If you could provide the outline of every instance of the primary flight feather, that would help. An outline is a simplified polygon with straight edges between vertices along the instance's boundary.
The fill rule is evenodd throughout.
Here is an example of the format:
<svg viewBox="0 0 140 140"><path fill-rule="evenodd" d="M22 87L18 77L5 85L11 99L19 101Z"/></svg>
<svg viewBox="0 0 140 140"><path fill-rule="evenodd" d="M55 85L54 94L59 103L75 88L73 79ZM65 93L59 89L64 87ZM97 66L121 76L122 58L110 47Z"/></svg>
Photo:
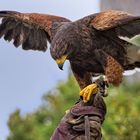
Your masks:
<svg viewBox="0 0 140 140"><path fill-rule="evenodd" d="M11 11L0 11L0 18L2 19L2 23L0 25L0 37L4 36L4 39L9 41L13 40L14 47L22 46L23 50L32 50L47 51L47 41L51 44L50 49L51 54L53 58L57 63L60 69L63 69L63 65L65 60L69 60L71 65L72 70L81 88L82 89L91 84L92 84L92 76L101 74L105 75L109 83L114 85L118 85L121 83L123 76L123 72L126 70L130 70L140 66L140 47L134 45L121 38L125 37L130 38L140 34L140 17L133 16L125 12L111 10L87 16L83 18L73 22L68 19L61 17L43 14L31 13L22 13Z"/></svg>

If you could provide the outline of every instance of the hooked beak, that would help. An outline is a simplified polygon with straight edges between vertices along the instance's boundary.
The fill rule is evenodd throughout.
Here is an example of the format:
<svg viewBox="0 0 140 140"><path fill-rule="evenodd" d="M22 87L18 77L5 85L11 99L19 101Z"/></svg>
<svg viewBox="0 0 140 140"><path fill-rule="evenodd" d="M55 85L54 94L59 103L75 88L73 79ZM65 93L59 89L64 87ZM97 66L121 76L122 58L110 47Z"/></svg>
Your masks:
<svg viewBox="0 0 140 140"><path fill-rule="evenodd" d="M63 64L58 64L59 69L62 70L63 70Z"/></svg>
<svg viewBox="0 0 140 140"><path fill-rule="evenodd" d="M65 61L66 61L67 55L65 55L60 58L56 60L56 62L58 66L61 70L63 70L63 66Z"/></svg>

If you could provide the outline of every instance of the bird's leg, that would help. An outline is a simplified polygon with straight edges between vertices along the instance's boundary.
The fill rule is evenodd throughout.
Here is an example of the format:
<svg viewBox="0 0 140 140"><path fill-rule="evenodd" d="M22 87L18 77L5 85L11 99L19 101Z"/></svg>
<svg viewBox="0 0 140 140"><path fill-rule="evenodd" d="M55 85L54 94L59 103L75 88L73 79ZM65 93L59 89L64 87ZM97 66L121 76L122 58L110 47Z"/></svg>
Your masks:
<svg viewBox="0 0 140 140"><path fill-rule="evenodd" d="M101 76L100 78L96 80L96 82L98 86L99 92L101 95L101 96L105 97L108 96L107 89L109 86L107 78L105 76Z"/></svg>
<svg viewBox="0 0 140 140"><path fill-rule="evenodd" d="M114 86L118 86L121 82L123 78L123 75L122 75L124 71L124 70L121 64L114 58L113 57L102 50L98 49L99 50L95 50L95 54L98 61L103 68L104 69L104 73L106 76L108 83L110 83L114 85Z"/></svg>
<svg viewBox="0 0 140 140"><path fill-rule="evenodd" d="M71 65L72 70L75 77L81 89L80 96L83 100L85 103L89 101L90 101L91 98L93 94L95 94L99 92L102 93L102 96L105 92L105 87L106 87L103 81L105 81L104 79L98 80L93 83L92 80L92 73L86 72L80 67L72 63L70 63Z"/></svg>

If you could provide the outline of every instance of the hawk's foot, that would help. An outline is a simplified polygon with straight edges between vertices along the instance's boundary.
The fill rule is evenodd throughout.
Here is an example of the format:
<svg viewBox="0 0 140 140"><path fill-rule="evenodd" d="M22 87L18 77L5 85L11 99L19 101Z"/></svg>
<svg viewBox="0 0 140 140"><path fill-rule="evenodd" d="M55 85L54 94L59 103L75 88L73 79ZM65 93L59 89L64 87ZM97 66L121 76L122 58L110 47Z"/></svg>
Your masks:
<svg viewBox="0 0 140 140"><path fill-rule="evenodd" d="M80 95L82 98L84 103L88 103L86 102L90 101L91 98L93 94L99 93L98 92L98 87L96 83L92 83L94 84L89 85L80 91Z"/></svg>
<svg viewBox="0 0 140 140"><path fill-rule="evenodd" d="M97 81L96 79L96 83L97 84L99 91L97 92L99 92L101 96L106 97L108 96L107 89L109 86L107 79L101 77L101 79L100 77Z"/></svg>

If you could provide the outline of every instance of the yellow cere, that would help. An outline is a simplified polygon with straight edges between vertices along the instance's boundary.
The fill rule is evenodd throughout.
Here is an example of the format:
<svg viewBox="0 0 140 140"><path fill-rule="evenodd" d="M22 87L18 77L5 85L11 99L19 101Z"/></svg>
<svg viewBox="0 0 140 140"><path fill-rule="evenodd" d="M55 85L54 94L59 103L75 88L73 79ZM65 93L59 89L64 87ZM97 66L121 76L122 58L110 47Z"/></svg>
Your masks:
<svg viewBox="0 0 140 140"><path fill-rule="evenodd" d="M56 63L60 65L60 64L64 64L65 61L67 57L67 55L62 56L60 59L56 59Z"/></svg>

